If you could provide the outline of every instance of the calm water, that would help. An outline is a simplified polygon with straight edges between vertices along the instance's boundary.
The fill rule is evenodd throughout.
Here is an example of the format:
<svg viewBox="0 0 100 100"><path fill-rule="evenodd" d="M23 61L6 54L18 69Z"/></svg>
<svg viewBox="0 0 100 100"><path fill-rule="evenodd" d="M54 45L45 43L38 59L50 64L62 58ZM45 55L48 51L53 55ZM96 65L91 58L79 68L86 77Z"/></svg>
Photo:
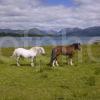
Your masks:
<svg viewBox="0 0 100 100"><path fill-rule="evenodd" d="M69 44L77 42L79 42L83 44L92 43L98 40L100 41L100 37L1 37L0 40L0 47L23 47L34 46L38 45L36 46L52 45L62 45Z"/></svg>

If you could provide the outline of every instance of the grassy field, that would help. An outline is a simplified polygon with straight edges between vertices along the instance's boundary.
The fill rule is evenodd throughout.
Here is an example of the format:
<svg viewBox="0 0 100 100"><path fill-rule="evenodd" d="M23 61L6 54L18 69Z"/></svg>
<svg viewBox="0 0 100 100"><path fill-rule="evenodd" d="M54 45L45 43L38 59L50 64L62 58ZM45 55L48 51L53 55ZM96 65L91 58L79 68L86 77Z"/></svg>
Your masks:
<svg viewBox="0 0 100 100"><path fill-rule="evenodd" d="M30 67L29 62L29 61L24 59L22 60L21 61L22 66L18 67L15 64L15 60L11 58L10 57L13 51L13 48L3 48L1 49L0 60L0 100L100 100L100 45L92 45L92 54L97 60L95 61L90 58L93 58L88 56L91 54L88 54L87 46L83 46L82 49L82 54L79 59L78 57L78 53L77 52L74 58L74 65L72 66L66 64L66 57L61 57L59 58L60 66L55 68L51 68L48 65L50 58L51 48L53 47L44 47L46 51L46 55L37 57L37 62L35 67Z"/></svg>

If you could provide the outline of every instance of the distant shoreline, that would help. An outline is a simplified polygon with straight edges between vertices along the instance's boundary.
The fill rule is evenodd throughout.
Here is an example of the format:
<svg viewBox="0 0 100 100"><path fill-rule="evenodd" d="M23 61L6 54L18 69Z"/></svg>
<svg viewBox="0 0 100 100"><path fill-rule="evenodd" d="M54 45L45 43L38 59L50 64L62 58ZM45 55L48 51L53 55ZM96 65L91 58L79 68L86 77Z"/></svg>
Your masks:
<svg viewBox="0 0 100 100"><path fill-rule="evenodd" d="M100 35L81 35L83 36L79 35L64 35L66 34L62 35L40 35L26 34L0 34L0 37L100 37Z"/></svg>

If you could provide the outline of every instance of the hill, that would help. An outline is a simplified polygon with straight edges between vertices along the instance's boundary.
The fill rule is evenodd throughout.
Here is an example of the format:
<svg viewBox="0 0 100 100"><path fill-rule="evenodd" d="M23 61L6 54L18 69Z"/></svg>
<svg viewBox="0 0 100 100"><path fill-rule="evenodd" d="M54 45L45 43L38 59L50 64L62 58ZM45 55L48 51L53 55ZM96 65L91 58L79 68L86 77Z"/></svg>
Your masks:
<svg viewBox="0 0 100 100"><path fill-rule="evenodd" d="M96 27L91 27L83 29L79 28L68 28L62 29L60 32L59 30L59 34L65 35L68 36L100 36L100 27L98 26L99 27L94 26Z"/></svg>
<svg viewBox="0 0 100 100"><path fill-rule="evenodd" d="M100 26L94 26L96 27L91 27L83 29L79 28L66 28L59 30L61 31L50 30L46 31L48 30L42 30L37 28L33 28L28 30L19 30L5 29L0 29L0 36L16 36L20 37L27 36L63 36L61 35L66 36L100 36Z"/></svg>

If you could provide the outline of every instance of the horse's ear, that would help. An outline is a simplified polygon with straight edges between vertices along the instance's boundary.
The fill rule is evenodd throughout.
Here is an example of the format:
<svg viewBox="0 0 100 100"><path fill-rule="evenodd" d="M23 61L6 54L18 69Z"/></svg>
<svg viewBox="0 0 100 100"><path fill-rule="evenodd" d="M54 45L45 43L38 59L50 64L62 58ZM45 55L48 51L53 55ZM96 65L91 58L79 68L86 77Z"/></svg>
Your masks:
<svg viewBox="0 0 100 100"><path fill-rule="evenodd" d="M79 45L81 45L80 42Z"/></svg>

